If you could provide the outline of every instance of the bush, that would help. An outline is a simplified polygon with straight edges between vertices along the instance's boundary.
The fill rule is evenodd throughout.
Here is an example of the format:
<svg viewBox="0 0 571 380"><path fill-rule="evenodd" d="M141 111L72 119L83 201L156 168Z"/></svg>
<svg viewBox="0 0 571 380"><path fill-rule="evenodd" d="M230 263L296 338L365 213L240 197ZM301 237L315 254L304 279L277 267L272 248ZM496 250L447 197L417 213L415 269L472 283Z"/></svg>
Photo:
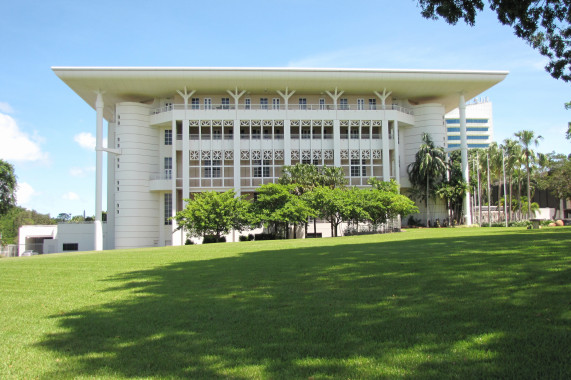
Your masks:
<svg viewBox="0 0 571 380"><path fill-rule="evenodd" d="M419 219L415 219L411 214L408 219L407 224L409 227L422 226L421 220Z"/></svg>
<svg viewBox="0 0 571 380"><path fill-rule="evenodd" d="M185 245L192 245L195 243L189 238L187 238L185 242Z"/></svg>
<svg viewBox="0 0 571 380"><path fill-rule="evenodd" d="M254 240L258 241L265 240L276 240L277 238L278 237L274 234L270 233L258 233L260 234L255 234L254 239Z"/></svg>
<svg viewBox="0 0 571 380"><path fill-rule="evenodd" d="M249 236L241 235L239 237L239 241L249 241Z"/></svg>
<svg viewBox="0 0 571 380"><path fill-rule="evenodd" d="M531 222L526 220L522 220L524 221L512 221L508 223L509 227L526 227L531 226Z"/></svg>
<svg viewBox="0 0 571 380"><path fill-rule="evenodd" d="M253 241L254 239L254 235L252 234L248 234L248 241Z"/></svg>
<svg viewBox="0 0 571 380"><path fill-rule="evenodd" d="M219 238L218 239L216 235L205 235L203 240L203 244L215 243L226 242L226 238L223 236L222 236Z"/></svg>

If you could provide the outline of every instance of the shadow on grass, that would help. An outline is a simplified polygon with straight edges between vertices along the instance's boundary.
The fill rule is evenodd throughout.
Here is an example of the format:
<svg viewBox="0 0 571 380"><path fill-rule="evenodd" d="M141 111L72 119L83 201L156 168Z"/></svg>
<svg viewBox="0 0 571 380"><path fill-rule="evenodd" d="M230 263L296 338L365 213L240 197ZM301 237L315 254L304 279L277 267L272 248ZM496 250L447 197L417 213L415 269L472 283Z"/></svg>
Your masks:
<svg viewBox="0 0 571 380"><path fill-rule="evenodd" d="M109 291L130 290L130 298L56 316L65 332L47 336L41 345L67 358L67 368L45 374L46 378L79 376L201 378L460 378L571 378L569 339L569 251L571 231L563 230L538 234L518 233L471 237L430 239L343 245L246 253L236 257L175 263L151 270L124 273L109 279Z"/></svg>

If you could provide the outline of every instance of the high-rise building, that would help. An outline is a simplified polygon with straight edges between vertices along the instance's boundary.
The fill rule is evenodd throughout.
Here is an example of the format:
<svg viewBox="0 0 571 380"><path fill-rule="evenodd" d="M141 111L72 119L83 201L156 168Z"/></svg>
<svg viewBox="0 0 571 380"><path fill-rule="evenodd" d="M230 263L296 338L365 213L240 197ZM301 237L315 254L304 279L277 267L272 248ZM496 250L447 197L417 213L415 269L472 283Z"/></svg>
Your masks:
<svg viewBox="0 0 571 380"><path fill-rule="evenodd" d="M475 98L466 104L466 122L467 142L468 148L487 148L493 141L493 123L492 104L488 98ZM450 149L459 149L461 145L460 126L459 109L454 109L446 114L445 117L447 132L447 147Z"/></svg>

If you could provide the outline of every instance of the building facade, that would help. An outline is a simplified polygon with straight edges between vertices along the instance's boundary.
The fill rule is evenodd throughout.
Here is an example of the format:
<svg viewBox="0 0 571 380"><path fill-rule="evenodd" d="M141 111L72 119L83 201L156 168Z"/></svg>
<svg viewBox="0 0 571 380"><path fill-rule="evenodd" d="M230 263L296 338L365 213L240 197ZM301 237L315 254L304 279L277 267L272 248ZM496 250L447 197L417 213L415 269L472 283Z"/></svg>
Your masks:
<svg viewBox="0 0 571 380"><path fill-rule="evenodd" d="M193 193L210 190L223 191L234 188L239 194L253 194L258 186L276 181L280 177L282 166L303 163L341 167L352 186L365 186L371 175L387 181L393 177L403 187L409 186L406 168L413 160L424 132L429 133L438 146L445 146L447 141L445 114L455 108L465 107L464 99L471 99L505 78L507 72L403 70L252 68L99 68L55 67L54 72L81 97L96 110L97 142L95 249L179 245L186 239L170 219ZM107 241L102 245L101 205L102 154L109 153L107 171ZM104 118L107 122L108 148L102 147ZM465 116L460 115L460 128L466 128Z"/></svg>
<svg viewBox="0 0 571 380"><path fill-rule="evenodd" d="M488 98L475 98L466 104L466 129L468 149L475 148L487 148L493 141L493 121L492 104ZM445 115L445 119L447 131L447 145L449 149L459 149L461 145L460 126L459 109L455 109Z"/></svg>

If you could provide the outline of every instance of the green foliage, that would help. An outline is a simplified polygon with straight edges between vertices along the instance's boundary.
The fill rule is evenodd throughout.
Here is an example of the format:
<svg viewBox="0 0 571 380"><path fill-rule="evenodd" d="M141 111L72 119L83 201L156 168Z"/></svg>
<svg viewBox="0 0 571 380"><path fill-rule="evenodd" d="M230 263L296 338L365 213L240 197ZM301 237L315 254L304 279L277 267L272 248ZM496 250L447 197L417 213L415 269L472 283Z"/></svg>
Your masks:
<svg viewBox="0 0 571 380"><path fill-rule="evenodd" d="M203 240L203 244L218 243L222 243L226 242L226 237L224 236L209 235L205 235Z"/></svg>
<svg viewBox="0 0 571 380"><path fill-rule="evenodd" d="M4 215L12 208L16 206L16 196L17 182L15 173L14 168L11 164L4 160L0 159L0 216Z"/></svg>
<svg viewBox="0 0 571 380"><path fill-rule="evenodd" d="M213 235L219 238L228 233L233 229L240 231L244 229L251 224L250 203L241 197L237 197L232 189L222 193L213 191L200 193L195 194L194 199L186 199L187 205L185 209L177 213L174 218L177 222L180 228L184 228L188 236L199 237L209 235Z"/></svg>
<svg viewBox="0 0 571 380"><path fill-rule="evenodd" d="M16 244L18 235L19 228L24 225L48 225L55 224L55 220L51 219L49 214L41 214L34 210L29 210L18 206L11 209L4 215L0 216L0 231L2 234L2 244Z"/></svg>
<svg viewBox="0 0 571 380"><path fill-rule="evenodd" d="M383 181L377 178L373 177L372 177L366 182L370 185L375 189L383 192L387 192L391 193L398 194L400 190L400 186L399 185L394 179L390 179L390 181Z"/></svg>
<svg viewBox="0 0 571 380"><path fill-rule="evenodd" d="M407 170L413 190L412 195L425 200L426 212L427 212L426 219L430 221L430 215L428 205L429 197L434 197L435 192L443 178L448 166L446 163L446 155L442 147L436 147L429 134L424 133L422 137L422 142L415 156L415 160L408 166Z"/></svg>
<svg viewBox="0 0 571 380"><path fill-rule="evenodd" d="M571 45L569 41L571 34L571 1L564 0L488 0L488 4L492 11L496 11L500 24L512 26L516 35L524 40L543 55L548 58L549 62L545 68L553 77L567 82L571 81ZM469 25L475 25L476 14L484 10L484 0L417 0L422 10L422 15L426 18L436 19L441 16L449 23L455 25L461 18Z"/></svg>

